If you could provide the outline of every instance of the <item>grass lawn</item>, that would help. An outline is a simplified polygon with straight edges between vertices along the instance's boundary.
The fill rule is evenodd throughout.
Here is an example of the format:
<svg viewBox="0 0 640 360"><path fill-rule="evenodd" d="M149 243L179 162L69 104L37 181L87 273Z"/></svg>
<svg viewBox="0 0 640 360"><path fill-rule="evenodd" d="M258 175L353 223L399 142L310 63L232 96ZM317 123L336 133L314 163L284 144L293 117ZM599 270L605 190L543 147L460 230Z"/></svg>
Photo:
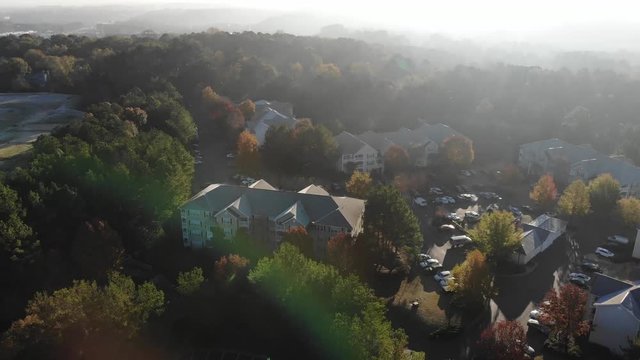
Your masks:
<svg viewBox="0 0 640 360"><path fill-rule="evenodd" d="M33 146L30 144L18 144L16 145L11 145L7 147L4 148L0 148L0 160L5 160L11 158L15 156L23 153L30 150Z"/></svg>
<svg viewBox="0 0 640 360"><path fill-rule="evenodd" d="M440 294L435 291L425 291L422 283L422 279L419 275L411 279L406 277L402 282L392 302L392 306L409 309L411 302L417 300L419 304L416 315L423 323L429 327L437 328L447 323L447 317L444 309L440 308Z"/></svg>

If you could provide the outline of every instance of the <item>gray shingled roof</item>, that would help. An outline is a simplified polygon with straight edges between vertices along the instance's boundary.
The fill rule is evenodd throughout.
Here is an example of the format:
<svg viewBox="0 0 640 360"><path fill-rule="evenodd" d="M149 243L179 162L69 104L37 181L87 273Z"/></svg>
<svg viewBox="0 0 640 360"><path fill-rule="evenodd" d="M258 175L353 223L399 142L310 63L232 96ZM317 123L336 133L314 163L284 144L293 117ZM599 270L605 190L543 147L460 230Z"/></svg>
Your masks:
<svg viewBox="0 0 640 360"><path fill-rule="evenodd" d="M343 154L352 154L356 153L363 147L367 145L367 144L354 135L348 132L344 131L335 137L336 142L339 148Z"/></svg>
<svg viewBox="0 0 640 360"><path fill-rule="evenodd" d="M567 223L564 221L544 214L527 224L522 224L523 232L521 240L521 246L518 250L518 252L525 254L531 253L540 246L551 236L559 237L564 233Z"/></svg>
<svg viewBox="0 0 640 360"><path fill-rule="evenodd" d="M346 197L335 197L324 195L286 191L276 191L267 189L251 188L237 185L219 184L212 184L197 194L185 203L181 208L192 208L209 211L216 213L234 203L241 197L249 203L241 205L250 208L251 214L273 218L284 212L298 202L301 204L310 222L319 222L326 225L341 227L351 230L359 228L362 215L364 211L364 200Z"/></svg>
<svg viewBox="0 0 640 360"><path fill-rule="evenodd" d="M623 290L629 289L633 284L608 276L604 274L596 273L594 276L594 280L591 289L591 293L597 297L599 297L613 293L617 293Z"/></svg>

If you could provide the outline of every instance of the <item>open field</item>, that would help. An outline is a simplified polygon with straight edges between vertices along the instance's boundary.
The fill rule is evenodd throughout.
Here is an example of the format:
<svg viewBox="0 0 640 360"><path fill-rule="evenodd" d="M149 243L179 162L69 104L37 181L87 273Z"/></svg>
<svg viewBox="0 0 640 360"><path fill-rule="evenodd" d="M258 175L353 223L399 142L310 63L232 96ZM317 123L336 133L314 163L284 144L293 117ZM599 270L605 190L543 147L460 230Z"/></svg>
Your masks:
<svg viewBox="0 0 640 360"><path fill-rule="evenodd" d="M83 113L75 109L78 98L73 95L49 93L6 93L0 95L0 160L9 158L31 149L28 144L36 140L38 136L48 133L56 127L82 117Z"/></svg>

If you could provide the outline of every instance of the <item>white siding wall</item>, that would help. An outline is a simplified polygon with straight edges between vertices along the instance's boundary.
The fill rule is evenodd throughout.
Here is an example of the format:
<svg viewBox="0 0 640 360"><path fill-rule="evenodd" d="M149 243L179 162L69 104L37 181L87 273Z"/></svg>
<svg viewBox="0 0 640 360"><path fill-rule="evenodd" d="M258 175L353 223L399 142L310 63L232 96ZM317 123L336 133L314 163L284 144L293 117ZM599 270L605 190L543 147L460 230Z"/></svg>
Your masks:
<svg viewBox="0 0 640 360"><path fill-rule="evenodd" d="M620 305L607 305L605 306L596 306L596 310L593 322L593 327L590 334L589 339L592 342L609 348L613 353L622 354L621 348L628 348L628 339L635 339L638 335L639 327L639 323L637 319Z"/></svg>

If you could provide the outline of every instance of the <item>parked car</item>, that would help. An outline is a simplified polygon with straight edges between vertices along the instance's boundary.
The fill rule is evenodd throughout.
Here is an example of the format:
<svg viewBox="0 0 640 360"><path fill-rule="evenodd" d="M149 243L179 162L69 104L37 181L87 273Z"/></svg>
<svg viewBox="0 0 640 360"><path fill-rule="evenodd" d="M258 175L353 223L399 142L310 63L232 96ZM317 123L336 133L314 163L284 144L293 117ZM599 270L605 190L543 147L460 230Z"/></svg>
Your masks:
<svg viewBox="0 0 640 360"><path fill-rule="evenodd" d="M441 197L437 197L434 201L439 204L455 204L455 199L449 196L439 196Z"/></svg>
<svg viewBox="0 0 640 360"><path fill-rule="evenodd" d="M519 208L527 212L531 213L533 210L531 206L527 205L523 205Z"/></svg>
<svg viewBox="0 0 640 360"><path fill-rule="evenodd" d="M440 282L442 280L451 276L452 276L450 271L446 270L448 271L441 271L435 275L434 274L434 279L436 282Z"/></svg>
<svg viewBox="0 0 640 360"><path fill-rule="evenodd" d="M233 159L235 158L235 154L231 153L227 153L226 156L227 159Z"/></svg>
<svg viewBox="0 0 640 360"><path fill-rule="evenodd" d="M460 175L468 177L469 177L473 174L468 170L460 170Z"/></svg>
<svg viewBox="0 0 640 360"><path fill-rule="evenodd" d="M611 251L602 247L598 247L597 249L596 247L595 253L600 256L607 258L611 258L615 256L615 254Z"/></svg>
<svg viewBox="0 0 640 360"><path fill-rule="evenodd" d="M460 247L472 242L471 238L465 235L460 235L456 236L451 236L450 240L452 247Z"/></svg>
<svg viewBox="0 0 640 360"><path fill-rule="evenodd" d="M589 286L589 282L582 278L577 277L579 278L569 278L569 281L574 284L578 286L584 288L588 288Z"/></svg>
<svg viewBox="0 0 640 360"><path fill-rule="evenodd" d="M584 280L587 282L589 282L591 279L591 277L585 274L581 273L570 273L569 275L569 279L575 278L579 278Z"/></svg>
<svg viewBox="0 0 640 360"><path fill-rule="evenodd" d="M459 200L472 202L474 203L478 201L478 197L476 195L468 193L462 193L458 195L457 196Z"/></svg>
<svg viewBox="0 0 640 360"><path fill-rule="evenodd" d="M420 197L416 197L415 199L414 197L414 203L419 206L421 207L425 207L427 206L427 202L424 198Z"/></svg>
<svg viewBox="0 0 640 360"><path fill-rule="evenodd" d="M432 273L440 271L443 267L442 264L438 263L436 263L426 267L424 270L427 272Z"/></svg>
<svg viewBox="0 0 640 360"><path fill-rule="evenodd" d="M508 209L516 218L521 218L523 214L518 208L513 206L509 206Z"/></svg>
<svg viewBox="0 0 640 360"><path fill-rule="evenodd" d="M449 277L440 281L439 284L445 293L450 293L454 291L454 287L452 285L455 280L455 278L451 277Z"/></svg>
<svg viewBox="0 0 640 360"><path fill-rule="evenodd" d="M612 235L608 237L607 236L607 241L623 245L628 245L629 243L629 239L626 237L619 235Z"/></svg>
<svg viewBox="0 0 640 360"><path fill-rule="evenodd" d="M462 221L462 218L458 215L455 213L449 213L446 217L448 220L460 222Z"/></svg>
<svg viewBox="0 0 640 360"><path fill-rule="evenodd" d="M535 309L530 312L529 317L532 319L538 320L541 315L542 315L542 311L538 309Z"/></svg>
<svg viewBox="0 0 640 360"><path fill-rule="evenodd" d="M466 211L465 214L465 220L469 222L472 222L479 221L481 216L480 215L480 214L474 211Z"/></svg>
<svg viewBox="0 0 640 360"><path fill-rule="evenodd" d="M586 271L595 272L600 272L601 270L600 266L597 264L592 262L586 261L585 261L581 264L581 268Z"/></svg>
<svg viewBox="0 0 640 360"><path fill-rule="evenodd" d="M432 258L431 257L431 256L427 254L422 253L417 255L417 259L420 261L425 261Z"/></svg>
<svg viewBox="0 0 640 360"><path fill-rule="evenodd" d="M542 324L537 320L532 318L528 319L527 324L528 326L537 330L546 335L550 334L551 329L548 327Z"/></svg>
<svg viewBox="0 0 640 360"><path fill-rule="evenodd" d="M453 231L455 230L455 226L450 224L444 224L439 227L439 229L442 231Z"/></svg>
<svg viewBox="0 0 640 360"><path fill-rule="evenodd" d="M431 187L429 191L429 194L434 195L442 195L444 193L442 189L438 187Z"/></svg>

